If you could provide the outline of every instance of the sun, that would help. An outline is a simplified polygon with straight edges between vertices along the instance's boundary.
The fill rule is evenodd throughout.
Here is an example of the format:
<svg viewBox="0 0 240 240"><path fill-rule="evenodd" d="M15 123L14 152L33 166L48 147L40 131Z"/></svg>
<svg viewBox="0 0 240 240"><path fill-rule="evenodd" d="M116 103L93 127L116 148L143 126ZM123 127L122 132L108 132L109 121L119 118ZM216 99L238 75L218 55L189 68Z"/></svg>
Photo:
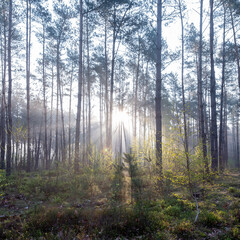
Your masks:
<svg viewBox="0 0 240 240"><path fill-rule="evenodd" d="M126 125L130 124L130 118L129 114L125 111L119 110L115 111L113 113L113 121L114 125L118 126L120 124Z"/></svg>

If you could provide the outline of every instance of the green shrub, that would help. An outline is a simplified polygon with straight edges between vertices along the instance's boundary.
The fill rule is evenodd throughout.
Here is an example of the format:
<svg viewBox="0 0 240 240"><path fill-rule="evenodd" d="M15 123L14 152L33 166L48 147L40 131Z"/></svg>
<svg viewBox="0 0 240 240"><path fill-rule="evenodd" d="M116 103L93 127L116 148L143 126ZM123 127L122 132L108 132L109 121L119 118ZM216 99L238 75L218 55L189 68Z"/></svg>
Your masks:
<svg viewBox="0 0 240 240"><path fill-rule="evenodd" d="M219 214L211 212L203 211L205 212L200 213L199 222L205 226L210 227L216 227L220 225L220 222L221 224L223 220L222 219L219 215Z"/></svg>
<svg viewBox="0 0 240 240"><path fill-rule="evenodd" d="M237 191L238 190L234 187L229 187L228 189L229 193L236 193Z"/></svg>
<svg viewBox="0 0 240 240"><path fill-rule="evenodd" d="M231 231L234 238L235 239L240 239L240 226L234 226Z"/></svg>
<svg viewBox="0 0 240 240"><path fill-rule="evenodd" d="M168 215L173 217L177 217L180 216L181 212L181 208L177 205L173 205L175 206L168 206L164 211L164 213Z"/></svg>
<svg viewBox="0 0 240 240"><path fill-rule="evenodd" d="M174 233L180 238L188 239L192 239L193 233L194 228L192 223L188 220L187 221L183 221L176 225L176 227L174 229Z"/></svg>

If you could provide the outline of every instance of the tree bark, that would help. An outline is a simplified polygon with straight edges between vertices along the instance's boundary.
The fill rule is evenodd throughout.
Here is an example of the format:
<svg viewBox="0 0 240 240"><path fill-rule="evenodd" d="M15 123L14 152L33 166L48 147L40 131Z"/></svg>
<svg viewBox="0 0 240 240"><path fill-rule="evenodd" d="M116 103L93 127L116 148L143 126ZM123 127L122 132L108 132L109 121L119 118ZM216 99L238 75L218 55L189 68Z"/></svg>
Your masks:
<svg viewBox="0 0 240 240"><path fill-rule="evenodd" d="M137 126L137 118L138 102L138 92L139 80L139 76L140 60L140 35L138 40L139 47L138 45L137 61L136 77L135 84L135 100L134 117L134 140L136 140L136 136L137 136L136 132Z"/></svg>
<svg viewBox="0 0 240 240"><path fill-rule="evenodd" d="M60 74L60 43L59 41L61 40L57 40L57 92L56 109L56 122L55 139L55 160L57 165L58 165L59 159L59 136L58 130L59 126L59 96Z"/></svg>
<svg viewBox="0 0 240 240"><path fill-rule="evenodd" d="M6 148L5 150L6 140L6 98L5 94L6 90L6 80L7 62L7 43L6 28L7 23L5 14L5 10L4 12L4 16L3 31L4 36L3 51L4 51L3 56L2 83L2 87L1 112L1 156L0 167L1 169L5 169L5 154Z"/></svg>
<svg viewBox="0 0 240 240"><path fill-rule="evenodd" d="M26 85L27 103L27 172L30 172L31 168L31 145L30 126L30 30L30 12L31 12L30 8L30 4L29 0L27 0L26 17Z"/></svg>
<svg viewBox="0 0 240 240"><path fill-rule="evenodd" d="M113 37L112 54L111 71L110 89L110 117L109 130L108 143L108 147L112 147L112 123L113 105L113 97L114 79L115 61L115 56L116 38L116 4L114 1L113 26Z"/></svg>
<svg viewBox="0 0 240 240"><path fill-rule="evenodd" d="M224 121L223 116L224 98L224 94L225 76L225 48L226 44L225 40L226 36L226 9L224 5L224 16L223 35L223 40L222 65L222 77L221 90L221 94L220 113L220 119L219 138L219 166L220 172L223 172L224 170L225 165L224 164L224 144L225 146L224 139L225 141L224 134Z"/></svg>
<svg viewBox="0 0 240 240"><path fill-rule="evenodd" d="M106 110L105 119L105 129L106 133L105 138L105 146L108 146L109 127L109 107L108 90L108 63L107 46L107 16L105 16L105 30L104 41L104 45L105 63L105 106Z"/></svg>
<svg viewBox="0 0 240 240"><path fill-rule="evenodd" d="M68 161L69 159L69 168L71 164L71 150L72 152L71 148L72 150L71 145L71 119L72 109L71 111L72 105L72 90L73 74L73 64L72 62L72 67L70 81L70 86L69 101L69 133L68 131L69 137L68 135L69 140L68 138L69 144L69 154L68 159L69 157Z"/></svg>
<svg viewBox="0 0 240 240"><path fill-rule="evenodd" d="M86 20L87 18L86 25L86 35L87 53L87 80L88 98L88 130L87 141L88 157L90 153L91 155L91 87L90 70L90 59L89 42L89 22L88 15L87 13Z"/></svg>
<svg viewBox="0 0 240 240"><path fill-rule="evenodd" d="M206 137L205 129L204 125L207 123L204 124L204 108L203 99L202 80L202 50L203 40L202 42L203 34L202 26L203 18L203 0L201 0L200 7L200 33L199 52L199 67L198 86L198 98L199 118L199 134L202 151L203 156L203 160L205 168L205 171L208 175L209 171L207 156L207 152Z"/></svg>
<svg viewBox="0 0 240 240"><path fill-rule="evenodd" d="M80 12L79 16L80 20L79 25L79 60L78 79L78 102L77 111L76 128L75 147L75 162L74 166L75 172L79 172L80 154L79 150L80 138L80 125L81 113L81 109L82 89L82 77L83 79L82 72L82 51L83 29L83 2L84 1L80 0Z"/></svg>
<svg viewBox="0 0 240 240"><path fill-rule="evenodd" d="M7 149L6 164L7 162L6 170L6 174L8 177L11 173L11 147L12 127L12 81L11 70L12 72L11 65L12 61L11 54L12 32L12 0L9 0L9 18L8 37L8 76L9 80L8 93L8 113L7 132Z"/></svg>
<svg viewBox="0 0 240 240"><path fill-rule="evenodd" d="M185 54L184 47L184 24L183 19L182 4L181 0L178 0L179 7L179 11L181 23L181 38L182 36L181 42L182 46L181 60L182 64L181 69L181 75L182 93L182 100L183 108L184 132L184 149L186 158L186 162L188 179L189 190L192 191L191 186L190 164L189 156L189 152L188 133L187 128L186 109L185 96L184 77L184 52Z"/></svg>
<svg viewBox="0 0 240 240"><path fill-rule="evenodd" d="M210 49L211 69L211 79L210 77L211 83L211 91L210 89L211 97L211 132L210 136L211 140L211 147L212 167L212 171L217 173L218 169L218 150L217 131L217 122L216 103L216 82L215 78L214 61L214 54L213 50L214 46L214 31L213 18L213 14L214 0L210 0Z"/></svg>
<svg viewBox="0 0 240 240"><path fill-rule="evenodd" d="M61 86L59 82L59 89L60 97L61 113L62 130L62 135L63 133L62 138L63 142L62 151L62 162L65 167L66 161L66 140L65 127L64 120L63 105L63 88L61 91Z"/></svg>
<svg viewBox="0 0 240 240"><path fill-rule="evenodd" d="M156 120L156 154L158 177L159 175L158 187L161 188L163 179L162 166L162 111L162 97L161 93L162 87L162 0L158 0L157 11L157 53L156 74L156 102L155 106Z"/></svg>
<svg viewBox="0 0 240 240"><path fill-rule="evenodd" d="M46 94L46 84L45 67L45 24L43 21L42 25L43 43L42 48L43 53L42 60L42 69L43 87L43 97L44 115L44 151L44 164L46 169L49 169L48 149L48 147L47 140L48 142L47 133L47 111Z"/></svg>

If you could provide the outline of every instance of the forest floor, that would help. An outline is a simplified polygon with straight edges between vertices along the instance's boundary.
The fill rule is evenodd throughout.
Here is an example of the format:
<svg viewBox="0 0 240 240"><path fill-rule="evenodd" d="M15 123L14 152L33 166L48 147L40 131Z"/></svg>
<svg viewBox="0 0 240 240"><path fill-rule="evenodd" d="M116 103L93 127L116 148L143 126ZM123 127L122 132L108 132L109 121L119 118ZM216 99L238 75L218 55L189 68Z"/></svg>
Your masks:
<svg viewBox="0 0 240 240"><path fill-rule="evenodd" d="M176 187L169 188L161 197L151 192L152 186L148 185L141 193L141 198L137 201L122 201L121 192L116 184L114 189L112 182L117 178L102 172L95 173L91 171L74 177L70 173L53 171L51 172L15 174L7 179L1 173L0 182L0 239L87 239L165 239L169 240L178 239L220 239L225 240L240 239L240 173L232 171L217 177L211 182L205 185L205 190L197 196L200 213L198 219L194 222L197 213L195 200L184 190Z"/></svg>

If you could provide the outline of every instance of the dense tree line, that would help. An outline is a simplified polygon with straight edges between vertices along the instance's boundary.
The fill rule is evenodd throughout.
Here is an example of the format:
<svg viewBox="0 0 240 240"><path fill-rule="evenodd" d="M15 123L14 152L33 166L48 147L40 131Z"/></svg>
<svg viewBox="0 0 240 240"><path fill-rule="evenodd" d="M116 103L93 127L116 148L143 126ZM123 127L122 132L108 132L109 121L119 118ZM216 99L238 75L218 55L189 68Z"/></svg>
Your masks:
<svg viewBox="0 0 240 240"><path fill-rule="evenodd" d="M8 176L12 171L24 169L28 172L39 169L49 169L60 164L64 166L74 166L75 171L79 172L82 166L88 166L92 164L91 156L98 151L101 156L108 152L121 153L131 146L140 159L152 160L156 164L159 177L159 185L162 185L163 171L169 158L169 144L182 151L187 173L189 187L192 183L191 173L193 159L199 149L199 158L204 167L203 175L223 170L228 167L240 167L239 154L239 103L240 75L238 27L240 12L239 2L234 0L209 1L200 0L198 4L193 6L184 0L154 1L117 0L73 1L53 1L52 6L49 2L38 0L25 0L11 1L2 0L0 6L1 11L0 18L1 90L1 169L5 169ZM169 32L172 26L178 26L180 33ZM175 44L174 50L169 45L169 38L174 38ZM197 12L198 21L191 22L193 12ZM128 117L118 122L122 112L126 113Z"/></svg>

